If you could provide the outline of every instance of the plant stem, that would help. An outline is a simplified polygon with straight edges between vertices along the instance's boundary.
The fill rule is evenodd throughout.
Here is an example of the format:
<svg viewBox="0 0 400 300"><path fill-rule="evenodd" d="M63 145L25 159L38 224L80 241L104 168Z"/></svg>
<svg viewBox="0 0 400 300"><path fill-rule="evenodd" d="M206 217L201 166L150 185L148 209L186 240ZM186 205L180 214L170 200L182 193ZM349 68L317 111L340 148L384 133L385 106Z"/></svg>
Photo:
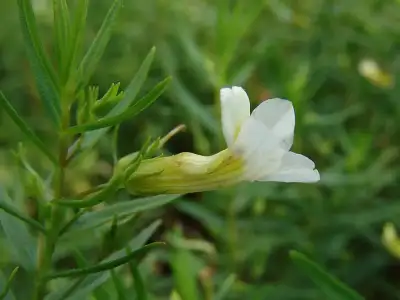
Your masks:
<svg viewBox="0 0 400 300"><path fill-rule="evenodd" d="M56 205L48 204L46 218L46 224L47 234L41 234L39 238L38 249L38 255L37 278L35 290L33 299L38 300L43 299L47 289L47 280L44 276L52 269L52 258L58 236L64 217L64 212L63 207ZM64 132L69 124L69 106L64 106L62 112L62 126L58 140L58 163L53 182L54 198L59 199L63 197L65 169L67 165L68 143L68 136ZM67 103L62 99L65 99L65 93L63 93L64 97L61 97L61 103Z"/></svg>

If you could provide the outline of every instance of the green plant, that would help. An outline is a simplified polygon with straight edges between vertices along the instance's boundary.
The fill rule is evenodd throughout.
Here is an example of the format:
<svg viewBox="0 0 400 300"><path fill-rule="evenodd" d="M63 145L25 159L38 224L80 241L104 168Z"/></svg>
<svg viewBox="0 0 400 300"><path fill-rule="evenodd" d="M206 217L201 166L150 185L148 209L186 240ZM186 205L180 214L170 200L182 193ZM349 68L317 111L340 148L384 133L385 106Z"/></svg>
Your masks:
<svg viewBox="0 0 400 300"><path fill-rule="evenodd" d="M30 163L22 146L15 154L23 172L32 179L31 186L19 186L21 201L29 194L35 200L33 204L38 213L35 219L28 216L17 205L11 191L1 190L1 212L0 222L7 236L15 248L20 266L30 273L35 282L32 288L32 299L52 298L49 287L50 281L63 277L76 277L85 278L89 275L114 269L132 260L139 262L149 250L163 244L153 243L143 246L155 229L155 223L143 231L131 242L127 254L123 251L113 253L98 264L64 271L55 271L54 256L61 239L77 229L76 224L83 221L78 231L86 226L96 230L107 225L112 219L113 223L111 231L115 230L123 219L130 218L132 214L165 204L173 200L177 196L163 196L145 199L140 199L108 205L97 217L94 206L112 200L121 183L114 177L109 181L79 195L71 195L65 183L66 173L70 165L98 142L102 136L128 118L132 118L150 105L161 95L168 85L169 79L162 81L143 96L138 96L148 73L155 54L155 48L151 49L133 79L123 92L119 92L119 84L113 84L103 97L99 97L99 88L88 84L110 39L113 27L122 5L122 0L114 0L96 36L84 55L81 56L89 1L77 1L71 10L66 0L53 1L54 23L54 56L50 57L46 52L39 36L38 27L32 5L31 0L18 0L20 20L25 45L39 96L47 116L51 121L50 133L54 138L54 143L45 143L20 115L3 93L0 93L0 105L20 129L26 139L33 143L49 161L49 167L44 178L36 172ZM138 165L141 159L147 155L150 148L154 150L154 143L142 149L133 165ZM80 291L79 285L72 285L60 299ZM18 269L14 269L2 294L3 298L7 295L12 279ZM76 209L61 205L62 200L71 203L78 202L80 207ZM117 207L125 204L124 209L119 212ZM135 168L130 168L129 173L135 172Z"/></svg>
<svg viewBox="0 0 400 300"><path fill-rule="evenodd" d="M188 0L182 1L124 1L109 44L92 74L85 98L106 99L93 105L94 121L103 118L123 95L118 89L128 87L133 71L138 70L153 44L157 46L157 55L142 87L143 92L150 90L167 75L173 75L173 80L159 102L134 117L128 112L124 123L113 127L99 139L85 140L84 152L78 152L65 169L63 199L57 199L60 208L68 213L52 258L53 272L90 268L126 256L127 243L131 252L151 241L166 240L168 247L156 247L142 259L130 261L129 265L76 278L61 278L48 281L49 299L125 299L137 294L139 299L185 299L193 296L206 299L320 299L340 297L344 289L312 263L303 271L322 288L315 288L288 258L287 249L297 249L313 258L369 299L395 299L399 295L396 260L387 254L381 243L381 225L388 221L396 222L400 209L398 200L399 150L398 52L399 34L397 23L400 7L397 0L310 1L230 1ZM293 101L296 111L296 127L295 150L313 157L322 173L322 181L318 185L244 184L217 191L187 195L165 207L172 200L168 197L144 198L137 202L122 191L110 192L116 187L109 183L115 162L123 155L143 149L149 136L161 136L181 122L187 125L187 132L176 137L163 148L164 153L192 152L207 155L223 149L218 122L217 91L224 84L245 86L254 105L267 98L283 97ZM51 181L53 166L40 149L58 155L53 118L43 117L42 107L51 113L52 107L41 105L30 69L26 65L26 48L17 29L18 24L16 0L2 0L0 4L0 88L29 128L40 140L21 139L21 131L7 115L5 105L0 112L0 180L5 192L1 202L0 247L0 294L8 299L30 299L34 288L38 234L47 228L45 211L36 211L39 195L44 194L46 200L53 200ZM53 47L54 39L51 0L33 0L38 34L46 53L53 53L51 59L57 73L58 59ZM81 49L89 49L112 0L91 0ZM72 109L71 126L80 133L89 106L75 114L78 104L85 106L84 96L80 93ZM92 129L108 123L89 124ZM80 1L68 0L71 8ZM116 79L122 82L106 89ZM72 143L71 151L80 146Z"/></svg>

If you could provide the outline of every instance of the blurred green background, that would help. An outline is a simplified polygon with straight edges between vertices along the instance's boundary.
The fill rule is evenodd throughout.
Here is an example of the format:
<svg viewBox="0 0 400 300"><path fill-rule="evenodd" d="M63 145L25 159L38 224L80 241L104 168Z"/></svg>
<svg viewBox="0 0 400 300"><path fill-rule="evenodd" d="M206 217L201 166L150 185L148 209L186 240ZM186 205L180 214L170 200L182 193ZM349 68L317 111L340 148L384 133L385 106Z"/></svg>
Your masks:
<svg viewBox="0 0 400 300"><path fill-rule="evenodd" d="M152 299L178 299L171 295L173 290L191 289L192 284L198 284L199 299L214 299L225 285L230 287L225 299L324 299L324 295L289 261L288 250L295 249L304 252L363 295L368 299L400 299L400 266L398 260L390 255L381 243L382 225L389 220L400 226L400 184L400 98L400 0L306 0L300 1L270 0L227 1L223 0L125 0L113 37L92 80L104 93L112 82L119 82L125 87L152 46L157 46L157 55L144 90L148 89L167 75L172 75L173 81L167 92L154 105L120 128L118 146L120 156L137 150L148 136L159 137L183 122L188 129L172 139L166 147L171 154L186 151L207 155L224 149L219 119L218 92L224 85L241 85L249 93L253 107L267 98L278 97L292 100L296 111L296 126L293 150L314 159L323 179L316 184L253 183L213 192L188 195L149 214L139 216L125 226L121 239L134 236L142 226L160 216L163 222L153 240L167 240L175 250L153 252L141 266ZM51 147L52 138L51 123L45 117L35 91L20 32L15 0L2 0L0 4L0 88ZM74 165L67 178L70 190L77 193L107 179L112 174L111 135L82 160ZM13 186L17 179L10 170L16 162L9 150L15 149L24 136L2 111L0 117L0 181ZM52 41L52 16L50 0L33 0L44 43L50 54ZM91 2L86 38L89 45L112 1L96 0ZM91 256L101 255L99 248L108 240L98 237L90 239L77 235L73 242ZM1 237L0 268L6 275L14 265L7 242ZM94 292L96 299L117 299L115 287L110 279ZM38 172L46 173L46 162L36 149L27 144L28 154ZM17 293L23 293L26 282L21 271L13 286ZM61 255L58 265L73 267L74 261L69 254Z"/></svg>

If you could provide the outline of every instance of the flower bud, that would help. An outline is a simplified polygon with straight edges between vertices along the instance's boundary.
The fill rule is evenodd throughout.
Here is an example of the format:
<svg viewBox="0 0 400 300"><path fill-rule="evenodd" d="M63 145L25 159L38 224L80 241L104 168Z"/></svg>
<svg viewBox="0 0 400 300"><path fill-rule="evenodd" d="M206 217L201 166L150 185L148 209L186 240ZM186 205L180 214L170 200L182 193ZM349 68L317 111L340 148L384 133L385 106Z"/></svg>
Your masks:
<svg viewBox="0 0 400 300"><path fill-rule="evenodd" d="M133 194L181 194L212 190L234 184L242 181L243 169L243 164L241 159L235 157L228 149L211 156L203 156L186 152L171 156L142 160L138 168L124 183L127 190ZM125 161L129 160L126 157Z"/></svg>

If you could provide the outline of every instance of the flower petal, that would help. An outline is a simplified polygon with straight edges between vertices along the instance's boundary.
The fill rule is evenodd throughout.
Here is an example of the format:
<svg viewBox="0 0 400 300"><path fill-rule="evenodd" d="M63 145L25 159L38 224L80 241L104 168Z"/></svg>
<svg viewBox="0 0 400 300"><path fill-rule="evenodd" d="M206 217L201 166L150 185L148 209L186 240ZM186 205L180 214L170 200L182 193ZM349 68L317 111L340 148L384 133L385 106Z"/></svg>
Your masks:
<svg viewBox="0 0 400 300"><path fill-rule="evenodd" d="M281 159L286 152L280 146L280 140L261 122L252 117L250 117L244 122L237 139L232 148L235 155L244 160L245 166L245 170L244 179L251 181L258 180L258 178L267 176L267 175L272 174L278 170L281 164Z"/></svg>
<svg viewBox="0 0 400 300"><path fill-rule="evenodd" d="M264 123L265 126L272 130L277 137L281 139L281 145L285 150L289 150L292 145L293 141L293 137L295 124L295 115L293 106L291 102L287 100L276 98L270 99L263 102L252 112L252 116L258 120Z"/></svg>
<svg viewBox="0 0 400 300"><path fill-rule="evenodd" d="M250 115L250 102L248 97L245 91L240 87L234 87L230 88L224 88L220 90L221 112L222 123L223 133L228 146L228 147L232 146L238 134L243 123Z"/></svg>
<svg viewBox="0 0 400 300"><path fill-rule="evenodd" d="M312 160L300 154L292 152L288 152L283 156L281 165L278 171L259 180L260 181L267 181L290 182L310 182L308 183L316 182L320 180L320 176L318 171L314 169L315 165Z"/></svg>

